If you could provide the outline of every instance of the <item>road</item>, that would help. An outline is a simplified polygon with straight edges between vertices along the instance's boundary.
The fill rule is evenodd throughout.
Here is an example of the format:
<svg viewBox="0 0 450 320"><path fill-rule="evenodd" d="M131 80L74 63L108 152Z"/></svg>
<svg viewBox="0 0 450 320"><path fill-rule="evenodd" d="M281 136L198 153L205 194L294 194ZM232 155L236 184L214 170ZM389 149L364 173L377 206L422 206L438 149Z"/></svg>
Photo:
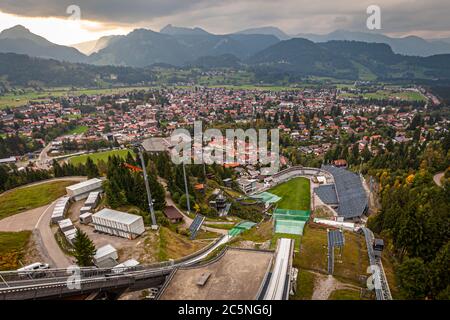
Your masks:
<svg viewBox="0 0 450 320"><path fill-rule="evenodd" d="M51 147L51 143L49 143L41 152L36 162L36 165L38 169L47 170L51 167L49 165L51 160L51 157L48 156L48 151L50 151Z"/></svg>
<svg viewBox="0 0 450 320"><path fill-rule="evenodd" d="M24 230L33 230L33 235L38 239L35 239L39 250L44 258L48 259L52 267L63 268L67 267L73 264L71 260L62 252L54 236L54 234L50 226L51 215L56 201L48 205L11 216L4 219L0 220L0 231L9 231L14 232ZM66 177L42 181L32 185L47 183L53 181L69 181L78 182L86 180L86 177Z"/></svg>
<svg viewBox="0 0 450 320"><path fill-rule="evenodd" d="M44 255L49 257L52 261L52 267L61 268L66 268L69 266L74 264L62 251L56 240L53 232L50 226L52 212L55 205L56 201L55 201L46 208L40 217L38 221L35 226L41 245L41 249L44 253Z"/></svg>
<svg viewBox="0 0 450 320"><path fill-rule="evenodd" d="M0 231L5 232L18 232L28 230L30 231L34 229L39 219L48 206L48 205L41 207L30 210L17 214L10 216L0 220Z"/></svg>
<svg viewBox="0 0 450 320"><path fill-rule="evenodd" d="M439 173L435 175L434 175L433 179L436 184L440 187L442 187L442 185L441 180L444 175L444 172L440 172L442 173Z"/></svg>

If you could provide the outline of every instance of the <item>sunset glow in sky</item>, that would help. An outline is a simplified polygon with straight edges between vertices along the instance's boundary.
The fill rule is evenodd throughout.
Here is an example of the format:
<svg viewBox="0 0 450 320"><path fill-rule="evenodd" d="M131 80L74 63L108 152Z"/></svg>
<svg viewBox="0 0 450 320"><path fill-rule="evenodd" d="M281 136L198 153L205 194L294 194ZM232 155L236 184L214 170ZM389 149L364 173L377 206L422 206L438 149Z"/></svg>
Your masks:
<svg viewBox="0 0 450 320"><path fill-rule="evenodd" d="M65 18L45 17L47 18L37 17L26 17L10 14L6 14L0 11L0 31L18 25L22 25L34 33L44 37L50 41L57 44L68 45L97 39L103 36L110 35L118 35L125 34L131 31L134 28L124 28L105 25L99 22L84 20L76 21Z"/></svg>

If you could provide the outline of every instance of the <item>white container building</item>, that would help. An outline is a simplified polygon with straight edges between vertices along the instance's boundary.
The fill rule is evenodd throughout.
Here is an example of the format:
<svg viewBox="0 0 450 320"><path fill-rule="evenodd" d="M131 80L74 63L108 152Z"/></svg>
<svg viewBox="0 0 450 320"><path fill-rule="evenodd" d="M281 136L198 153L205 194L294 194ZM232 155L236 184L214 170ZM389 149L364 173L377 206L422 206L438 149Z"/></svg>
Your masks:
<svg viewBox="0 0 450 320"><path fill-rule="evenodd" d="M73 242L76 236L76 229L74 228L72 229L71 229L67 231L63 232L65 237L69 243L73 245Z"/></svg>
<svg viewBox="0 0 450 320"><path fill-rule="evenodd" d="M85 206L81 208L80 209L80 215L88 212L91 211L91 207L87 207Z"/></svg>
<svg viewBox="0 0 450 320"><path fill-rule="evenodd" d="M88 212L84 213L79 216L80 223L84 224L88 224L92 222L92 213Z"/></svg>
<svg viewBox="0 0 450 320"><path fill-rule="evenodd" d="M100 192L91 192L88 197L86 201L85 202L84 206L86 207L95 208L98 204L100 197Z"/></svg>
<svg viewBox="0 0 450 320"><path fill-rule="evenodd" d="M94 257L94 262L97 266L97 264L101 264L106 260L117 260L118 258L118 254L117 250L111 245L109 244L97 249L96 253Z"/></svg>
<svg viewBox="0 0 450 320"><path fill-rule="evenodd" d="M102 210L92 215L92 222L95 228L95 230L124 238L133 239L144 233L145 230L143 218L140 216L109 209L102 209Z"/></svg>
<svg viewBox="0 0 450 320"><path fill-rule="evenodd" d="M66 187L66 189L68 196L69 196L76 201L87 198L91 192L95 192L102 191L102 180L98 179L99 178L95 178L77 184Z"/></svg>
<svg viewBox="0 0 450 320"><path fill-rule="evenodd" d="M139 265L139 263L138 261L133 259L129 259L129 260L119 264L112 268L112 271L115 273L120 273L125 271L129 268L131 268Z"/></svg>
<svg viewBox="0 0 450 320"><path fill-rule="evenodd" d="M75 229L75 228L71 220L69 219L63 219L65 220L58 221L59 229L63 232L65 232L69 230Z"/></svg>
<svg viewBox="0 0 450 320"><path fill-rule="evenodd" d="M66 213L68 209L69 205L70 198L68 197L61 197L56 203L52 213L51 220L53 223L57 223L59 221L63 220Z"/></svg>

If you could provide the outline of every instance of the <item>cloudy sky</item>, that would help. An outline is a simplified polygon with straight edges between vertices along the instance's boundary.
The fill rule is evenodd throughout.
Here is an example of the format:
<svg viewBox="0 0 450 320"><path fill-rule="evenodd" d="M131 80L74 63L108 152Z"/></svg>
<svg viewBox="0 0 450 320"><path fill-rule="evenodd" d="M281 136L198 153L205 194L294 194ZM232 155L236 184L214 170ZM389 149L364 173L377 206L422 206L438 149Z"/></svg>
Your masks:
<svg viewBox="0 0 450 320"><path fill-rule="evenodd" d="M310 33L326 33L339 29L366 31L367 7L376 3L381 9L381 32L393 36L417 35L428 38L450 37L450 0L300 0L124 0L0 0L0 30L20 24L56 43L69 44L95 39L103 35L116 34L125 34L138 27L148 28L157 31L169 23L177 26L200 27L214 33L228 33L247 28L266 26L277 26L289 34ZM80 8L80 20L73 20L73 15L67 13L67 8L73 4Z"/></svg>

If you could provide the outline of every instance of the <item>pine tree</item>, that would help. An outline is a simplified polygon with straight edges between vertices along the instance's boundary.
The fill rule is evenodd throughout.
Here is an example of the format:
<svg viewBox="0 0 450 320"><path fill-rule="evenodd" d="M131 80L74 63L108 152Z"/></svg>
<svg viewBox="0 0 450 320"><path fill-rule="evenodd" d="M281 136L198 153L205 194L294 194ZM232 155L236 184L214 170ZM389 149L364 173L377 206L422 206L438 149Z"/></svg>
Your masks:
<svg viewBox="0 0 450 320"><path fill-rule="evenodd" d="M88 177L88 179L91 179L99 176L99 171L93 160L89 157L88 157L85 165L86 169L86 173Z"/></svg>
<svg viewBox="0 0 450 320"><path fill-rule="evenodd" d="M96 253L96 249L94 244L84 232L78 229L77 229L75 238L73 243L74 249L74 256L76 259L77 263L80 267L93 266L93 258Z"/></svg>
<svg viewBox="0 0 450 320"><path fill-rule="evenodd" d="M59 163L57 162L59 161L53 160L53 166L54 176L57 177L62 177L64 175L63 170Z"/></svg>
<svg viewBox="0 0 450 320"><path fill-rule="evenodd" d="M154 206L155 210L162 210L164 209L166 205L165 196L165 190L163 186L158 182L156 175L152 174L150 174L148 178L149 184L154 202Z"/></svg>
<svg viewBox="0 0 450 320"><path fill-rule="evenodd" d="M113 209L117 208L126 203L126 199L123 190L121 190L119 186L115 181L116 180L109 180L104 183L104 187L108 205Z"/></svg>

